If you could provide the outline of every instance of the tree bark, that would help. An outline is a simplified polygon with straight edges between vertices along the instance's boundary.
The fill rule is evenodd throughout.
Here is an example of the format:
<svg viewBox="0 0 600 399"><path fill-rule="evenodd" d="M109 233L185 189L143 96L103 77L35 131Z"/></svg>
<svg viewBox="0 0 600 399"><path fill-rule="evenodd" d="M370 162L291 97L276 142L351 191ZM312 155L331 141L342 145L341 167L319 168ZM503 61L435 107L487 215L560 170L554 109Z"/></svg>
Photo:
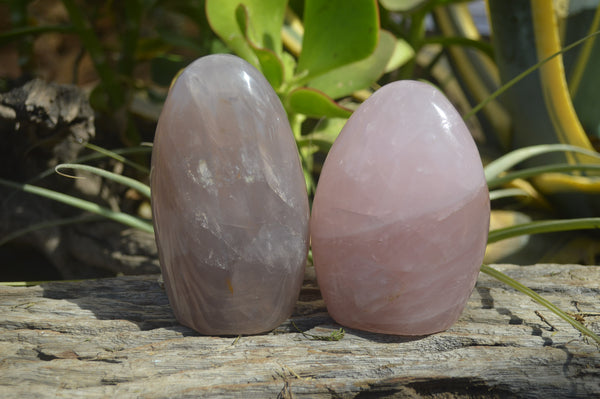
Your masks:
<svg viewBox="0 0 600 399"><path fill-rule="evenodd" d="M179 398L183 397L310 398L424 397L429 398L464 398L517 397L521 398L600 397L600 353L597 345L530 298L485 275L481 275L461 319L448 331L424 337L399 337L346 329L344 338L336 341L317 340L308 334L326 337L340 328L328 315L315 281L312 268L308 268L303 288L294 313L289 320L268 334L238 337L202 336L176 322L156 276L125 277L71 282L53 282L30 287L0 287L0 397L112 397ZM571 312L596 333L600 333L600 266L560 265L515 266L497 265L499 269L532 288L565 310Z"/></svg>

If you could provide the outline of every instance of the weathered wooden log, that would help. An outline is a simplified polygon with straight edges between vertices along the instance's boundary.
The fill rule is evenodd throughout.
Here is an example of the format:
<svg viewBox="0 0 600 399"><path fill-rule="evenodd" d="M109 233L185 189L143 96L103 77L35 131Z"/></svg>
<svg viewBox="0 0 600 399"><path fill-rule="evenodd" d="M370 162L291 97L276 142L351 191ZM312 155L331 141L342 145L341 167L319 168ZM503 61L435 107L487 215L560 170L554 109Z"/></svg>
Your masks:
<svg viewBox="0 0 600 399"><path fill-rule="evenodd" d="M0 397L120 397L171 398L188 397L301 398L432 397L457 398L520 397L525 398L600 397L600 352L598 346L553 314L524 295L485 275L481 275L465 311L458 322L446 332L423 337L401 337L346 330L344 338L336 341L316 340L309 334L326 337L340 328L327 314L310 267L293 317L269 334L238 337L202 336L178 324L172 315L167 298L154 276L127 277L73 282L54 282L31 287L0 287ZM531 287L580 319L596 333L600 333L600 266L556 265L514 266L498 265L499 269Z"/></svg>

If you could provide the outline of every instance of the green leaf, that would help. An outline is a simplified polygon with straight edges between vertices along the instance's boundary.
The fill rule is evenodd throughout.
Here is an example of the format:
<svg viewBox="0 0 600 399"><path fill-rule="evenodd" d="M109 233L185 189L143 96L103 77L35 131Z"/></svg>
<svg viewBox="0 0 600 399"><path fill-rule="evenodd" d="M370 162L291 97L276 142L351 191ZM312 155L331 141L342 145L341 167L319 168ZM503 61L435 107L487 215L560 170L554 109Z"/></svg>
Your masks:
<svg viewBox="0 0 600 399"><path fill-rule="evenodd" d="M249 41L257 48L270 50L279 55L282 51L281 38L281 30L287 0L274 0L267 2L259 0L206 0L206 15L212 30L239 56L243 58L259 69L260 65L259 58L255 53Z"/></svg>
<svg viewBox="0 0 600 399"><path fill-rule="evenodd" d="M490 181L519 163L532 157L552 152L562 151L563 152L575 152L585 154L596 158L600 158L600 154L596 152L584 149L576 146L564 144L541 144L543 145L538 145L526 147L512 151L506 154L485 166L484 170L486 179L486 181Z"/></svg>
<svg viewBox="0 0 600 399"><path fill-rule="evenodd" d="M494 230L489 232L488 239L488 244L509 238L522 235L545 233L565 231L591 229L600 229L600 217L594 218L584 218L568 219L548 220L536 221Z"/></svg>
<svg viewBox="0 0 600 399"><path fill-rule="evenodd" d="M247 41L258 59L262 73L266 78L274 89L278 89L283 82L284 76L284 67L282 62L276 53L277 49L270 49L268 46L272 45L272 40L267 40L264 44L268 47L262 47L256 43L258 41L253 41L250 37L252 31L249 27L250 24L249 11L245 5L241 4L236 8L236 18L241 29L244 34ZM281 51L281 43L279 43L279 51Z"/></svg>
<svg viewBox="0 0 600 399"><path fill-rule="evenodd" d="M206 0L206 15L212 30L226 43L228 47L232 50L239 56L258 68L260 67L258 59L254 52L246 40L245 34L240 27L236 18L236 11L239 1L217 0Z"/></svg>
<svg viewBox="0 0 600 399"><path fill-rule="evenodd" d="M299 58L297 71L300 75L305 74L306 81L313 77L324 73L338 67L366 58L375 50L378 39L379 27L377 3L375 0L332 0L328 1L316 0L306 0L304 11L304 34L301 53Z"/></svg>
<svg viewBox="0 0 600 399"><path fill-rule="evenodd" d="M525 191L521 189L517 188L511 188L507 189L499 189L490 191L489 194L490 201L491 201L503 198L512 197L518 196L529 197L529 194Z"/></svg>
<svg viewBox="0 0 600 399"><path fill-rule="evenodd" d="M388 62L384 71L386 73L390 72L397 69L403 65L415 56L415 52L411 45L406 41L400 38L397 38L393 53Z"/></svg>
<svg viewBox="0 0 600 399"><path fill-rule="evenodd" d="M273 51L252 46L253 49L258 59L263 74L274 89L278 89L282 85L284 78L284 65L280 59Z"/></svg>
<svg viewBox="0 0 600 399"><path fill-rule="evenodd" d="M399 12L408 12L413 10L427 2L427 0L380 0L381 5L386 9L390 11Z"/></svg>
<svg viewBox="0 0 600 399"><path fill-rule="evenodd" d="M310 147L314 149L314 152L319 151L326 153L328 152L347 121L347 118L322 118L312 132L306 135L301 136L297 141L298 147Z"/></svg>
<svg viewBox="0 0 600 399"><path fill-rule="evenodd" d="M329 97L323 93L317 90L309 88L301 88L295 90L289 94L285 101L288 109L294 113L302 114L313 118L329 117L348 118L352 112L348 109L342 107L336 103Z"/></svg>
<svg viewBox="0 0 600 399"><path fill-rule="evenodd" d="M506 174L496 178L490 179L488 182L488 187L491 188L500 186L516 179L525 179L547 173L577 171L596 171L600 172L600 165L596 164L576 164L560 163L558 164L552 164L544 166L529 168Z"/></svg>
<svg viewBox="0 0 600 399"><path fill-rule="evenodd" d="M32 185L14 182L2 179L0 179L0 184L34 194L63 203L80 209L95 213L107 218L149 233L154 233L152 223L134 216L120 212L116 212L89 201L81 199L52 190Z"/></svg>
<svg viewBox="0 0 600 399"><path fill-rule="evenodd" d="M287 0L242 0L244 1L237 0L232 3L243 4L247 17L245 37L256 47L270 50L278 55L282 53L281 29L282 29ZM219 4L232 2L219 0Z"/></svg>
<svg viewBox="0 0 600 399"><path fill-rule="evenodd" d="M247 35L255 39L254 44L258 47L262 48L267 37L271 38L270 43L274 45L278 43L281 48L281 39L277 42L272 42L272 33L265 33L265 40L260 40L261 35L259 30L252 29L255 26L262 26L256 22L262 19L261 16L265 16L265 3L257 0L206 0L206 17L211 28L225 43L231 49L238 55L256 67L260 69L260 64L256 55L247 39ZM272 29L272 23L262 27L268 29ZM282 14L280 27L283 22L283 14ZM276 2L281 4L280 0Z"/></svg>
<svg viewBox="0 0 600 399"><path fill-rule="evenodd" d="M285 51L284 51L281 56L281 60L283 67L283 74L284 78L293 76L296 65L296 61L294 57L289 53Z"/></svg>
<svg viewBox="0 0 600 399"><path fill-rule="evenodd" d="M221 37L224 42L241 57L260 69L272 86L276 89L282 84L284 76L284 67L280 57L282 53L281 31L287 0L278 0L266 2L259 0L232 0L220 1L207 0L206 5L207 18L214 32Z"/></svg>
<svg viewBox="0 0 600 399"><path fill-rule="evenodd" d="M150 187L147 185L137 180L121 175L99 168L87 165L75 164L66 164L60 164L55 167L55 171L60 174L65 175L59 170L64 169L71 169L87 171L108 179L127 186L137 191L148 198L150 198Z"/></svg>
<svg viewBox="0 0 600 399"><path fill-rule="evenodd" d="M365 59L348 64L330 71L317 77L309 82L308 86L322 91L329 96L333 98L338 98L346 96L358 90L365 89L379 78L383 73L394 50L396 39L391 33L381 30L380 35L379 42L374 52Z"/></svg>

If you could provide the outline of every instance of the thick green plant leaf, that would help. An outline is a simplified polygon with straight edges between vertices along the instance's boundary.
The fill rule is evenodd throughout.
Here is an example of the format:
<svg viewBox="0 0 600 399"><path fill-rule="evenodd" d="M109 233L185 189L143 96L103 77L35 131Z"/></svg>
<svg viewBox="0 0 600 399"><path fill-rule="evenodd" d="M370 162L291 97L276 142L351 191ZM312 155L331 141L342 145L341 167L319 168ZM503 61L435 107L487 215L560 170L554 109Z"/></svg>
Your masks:
<svg viewBox="0 0 600 399"><path fill-rule="evenodd" d="M313 148L314 152L319 151L326 153L329 151L335 140L341 131L347 120L346 118L323 118L317 125L311 133L300 137L297 141L299 147L308 147Z"/></svg>
<svg viewBox="0 0 600 399"><path fill-rule="evenodd" d="M267 1L263 0L236 0L237 3L242 3L245 7L247 14L246 36L249 41L258 47L268 49L279 55L282 51L281 32L285 11L287 4L287 0L271 0ZM220 5L224 1L219 1Z"/></svg>
<svg viewBox="0 0 600 399"><path fill-rule="evenodd" d="M297 113L316 118L327 117L348 118L351 114L350 110L340 106L323 93L315 89L307 88L299 88L290 93L286 99L286 108L293 113Z"/></svg>
<svg viewBox="0 0 600 399"><path fill-rule="evenodd" d="M281 36L281 31L287 0L271 0L267 2L263 0L206 0L206 16L213 31L238 55L257 67L261 67L259 59L250 44L251 42L256 48L272 50L276 55L282 53Z"/></svg>
<svg viewBox="0 0 600 399"><path fill-rule="evenodd" d="M251 24L248 7L241 3L236 10L236 18L245 36L248 43L254 52L258 59L260 66L262 72L273 88L278 89L284 81L284 66L276 51L281 52L281 41L277 50L269 48L268 46L272 44L272 41L268 39L263 43L266 47L262 47L255 42L251 37L252 29L250 28Z"/></svg>
<svg viewBox="0 0 600 399"><path fill-rule="evenodd" d="M283 75L284 79L293 76L296 65L296 61L294 57L289 53L285 51L284 51L281 56L281 62L283 66Z"/></svg>
<svg viewBox="0 0 600 399"><path fill-rule="evenodd" d="M415 52L411 45L408 42L401 38L397 38L393 52L385 68L384 72L388 73L397 69L406 63L410 60L415 56Z"/></svg>
<svg viewBox="0 0 600 399"><path fill-rule="evenodd" d="M278 89L284 81L284 65L280 59L273 51L252 46L253 49L257 57L263 74L274 89Z"/></svg>
<svg viewBox="0 0 600 399"><path fill-rule="evenodd" d="M304 34L301 52L298 63L298 72L307 82L311 78L341 66L366 58L374 51L378 41L379 25L377 4L376 0L306 0L304 11Z"/></svg>
<svg viewBox="0 0 600 399"><path fill-rule="evenodd" d="M257 57L247 41L245 35L236 18L236 11L239 1L206 0L206 15L211 28L227 45L231 49L239 56L258 68L261 67Z"/></svg>
<svg viewBox="0 0 600 399"><path fill-rule="evenodd" d="M383 74L388 63L394 51L396 43L396 39L391 33L381 30L380 35L379 42L374 52L365 59L348 64L330 71L317 77L309 82L308 86L319 90L333 98L338 98L346 96L358 90L366 88L375 81Z"/></svg>

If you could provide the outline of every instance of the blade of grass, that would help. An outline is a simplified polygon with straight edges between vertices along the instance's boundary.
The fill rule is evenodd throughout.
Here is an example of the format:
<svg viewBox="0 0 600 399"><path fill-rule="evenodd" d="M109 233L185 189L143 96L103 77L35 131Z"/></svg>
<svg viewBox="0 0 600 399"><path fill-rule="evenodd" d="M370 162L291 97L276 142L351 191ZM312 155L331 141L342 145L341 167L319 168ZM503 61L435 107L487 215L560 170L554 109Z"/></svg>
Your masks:
<svg viewBox="0 0 600 399"><path fill-rule="evenodd" d="M518 178L523 178L523 179L539 175L544 173L557 172L563 172L581 170L593 170L600 171L600 164L575 164L562 163L558 164L554 164L538 167L534 167L514 172L488 180L488 187L491 188L497 187L509 182Z"/></svg>
<svg viewBox="0 0 600 399"><path fill-rule="evenodd" d="M552 152L575 152L595 157L600 159L600 154L596 152L581 148L576 146L565 144L541 144L543 145L538 145L521 148L510 152L487 164L484 168L485 177L487 182L497 177L502 173L510 169L514 166L523 161L532 157Z"/></svg>
<svg viewBox="0 0 600 399"><path fill-rule="evenodd" d="M92 221L96 221L102 219L98 216L94 215L84 215L69 218L65 218L56 220L46 221L32 225L22 229L17 230L0 239L0 246L1 246L14 239L24 235L30 232L42 229L52 227L56 227L76 223L80 223Z"/></svg>
<svg viewBox="0 0 600 399"><path fill-rule="evenodd" d="M129 160L124 157L119 153L115 151L107 150L103 148L90 143L86 143L85 147L92 150L111 158L121 162L143 173L149 174L150 173L149 169L144 166ZM152 150L147 147L143 147L132 147L138 150L129 153L142 152L141 149L145 152L149 152ZM80 163L79 161L74 163Z"/></svg>
<svg viewBox="0 0 600 399"><path fill-rule="evenodd" d="M59 170L64 169L71 169L82 170L87 171L111 180L116 182L127 186L136 190L140 193L150 199L150 187L134 179L111 172L107 171L103 169L87 165L73 164L60 164L55 167L56 172L65 175Z"/></svg>
<svg viewBox="0 0 600 399"><path fill-rule="evenodd" d="M100 215L109 219L113 220L149 233L154 233L152 223L137 217L120 212L116 212L89 201L84 200L51 190L44 188L27 184L13 182L5 179L0 179L0 184L44 197L87 211Z"/></svg>
<svg viewBox="0 0 600 399"><path fill-rule="evenodd" d="M127 163L122 155L138 153L151 152L153 147L143 146L136 146L134 147L129 147L111 150L102 150L105 152L98 152L86 155L76 159L72 162L78 164L104 158L108 156L122 162ZM48 168L48 169L26 182L31 184L55 173L55 168ZM139 170L143 172L149 173L148 169L138 164L135 164L146 170Z"/></svg>
<svg viewBox="0 0 600 399"><path fill-rule="evenodd" d="M490 199L490 201L496 200L502 198L518 196L522 196L529 197L530 195L525 191L521 189L517 188L510 188L508 189L501 189L490 191L489 195Z"/></svg>
<svg viewBox="0 0 600 399"><path fill-rule="evenodd" d="M600 228L600 217L584 218L535 221L490 231L488 237L488 244L513 237L523 235L545 233L574 230L595 229Z"/></svg>
<svg viewBox="0 0 600 399"><path fill-rule="evenodd" d="M459 36L432 36L428 37L424 37L423 44L439 44L444 47L455 46L467 47L471 47L480 51L492 59L494 59L494 51L492 45L484 41L480 40L476 40L465 37Z"/></svg>
<svg viewBox="0 0 600 399"><path fill-rule="evenodd" d="M473 116L482 109L490 102L495 99L528 75L536 70L546 63L553 59L557 56L581 44L587 40L595 36L600 34L600 31L596 31L574 42L527 69L505 84L473 108L463 116L463 120L467 120Z"/></svg>
<svg viewBox="0 0 600 399"><path fill-rule="evenodd" d="M503 273L487 265L481 265L481 271L491 276L517 290L527 295L540 304L544 306L578 330L583 334L588 336L599 344L600 344L600 337L583 325L571 317L555 305L541 296L531 289L527 287Z"/></svg>

